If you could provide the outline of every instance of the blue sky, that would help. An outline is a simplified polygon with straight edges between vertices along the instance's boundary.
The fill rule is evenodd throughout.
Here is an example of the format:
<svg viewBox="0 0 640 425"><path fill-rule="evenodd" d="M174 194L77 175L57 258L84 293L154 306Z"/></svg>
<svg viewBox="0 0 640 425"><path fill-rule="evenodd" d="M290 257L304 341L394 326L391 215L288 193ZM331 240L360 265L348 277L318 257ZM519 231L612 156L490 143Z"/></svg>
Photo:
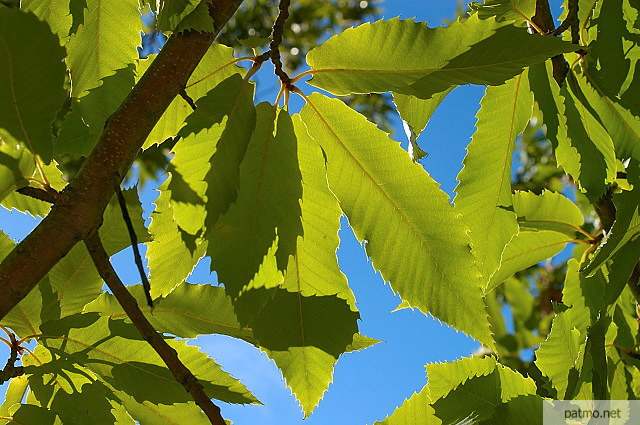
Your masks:
<svg viewBox="0 0 640 425"><path fill-rule="evenodd" d="M343 356L336 365L334 380L320 405L310 417L303 421L301 411L275 366L266 356L244 342L221 336L207 336L199 339L198 344L229 372L244 382L265 406L242 406L222 405L223 416L238 425L326 425L370 424L382 419L414 392L419 391L426 382L424 364L448 361L469 355L480 346L477 342L417 311L405 310L392 312L401 301L375 271L344 220L340 233L341 244L338 254L340 264L355 294L361 315L360 329L365 335L384 341L368 349ZM481 87L464 86L454 90L439 107L419 141L430 156L421 162L447 193L452 195L467 145L474 130L475 114L483 91ZM385 19L397 16L429 22L430 26L437 26L455 17L458 0L391 0L383 3ZM35 224L34 219L15 212L11 214L0 208L0 221L13 239L21 240ZM116 256L115 262L125 281L138 282L129 249ZM200 264L190 282L211 282L207 264ZM394 122L394 139L407 143L398 118ZM156 196L148 190L143 195L148 203ZM5 348L0 351L0 359L7 355ZM302 88L308 93L310 87Z"/></svg>

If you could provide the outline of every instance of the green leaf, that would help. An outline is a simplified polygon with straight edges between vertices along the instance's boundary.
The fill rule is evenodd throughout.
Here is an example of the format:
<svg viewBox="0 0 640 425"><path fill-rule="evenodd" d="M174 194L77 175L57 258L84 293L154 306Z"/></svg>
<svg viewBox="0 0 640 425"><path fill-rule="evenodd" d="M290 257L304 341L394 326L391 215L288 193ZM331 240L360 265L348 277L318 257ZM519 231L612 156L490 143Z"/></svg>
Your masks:
<svg viewBox="0 0 640 425"><path fill-rule="evenodd" d="M580 332L583 337L587 331L587 328L595 323L600 317L606 306L605 302L606 300L605 294L609 284L607 279L601 272L589 277L578 272L579 268L579 262L571 258L568 262L563 291L563 303L571 308L573 324Z"/></svg>
<svg viewBox="0 0 640 425"><path fill-rule="evenodd" d="M52 124L67 95L63 87L66 71L64 63L65 53L58 40L47 24L39 20L32 14L9 8L0 8L0 137L7 142L23 142L33 154L37 154L46 164L51 161L53 153L53 141Z"/></svg>
<svg viewBox="0 0 640 425"><path fill-rule="evenodd" d="M106 121L116 110L128 95L134 85L135 65L130 63L128 66L116 70L114 74L103 78L100 86L90 89L87 94L79 99L76 106L81 115L83 120L88 126L91 132L96 138L102 134ZM83 149L88 152L93 146L91 145Z"/></svg>
<svg viewBox="0 0 640 425"><path fill-rule="evenodd" d="M21 9L32 13L40 19L48 24L52 32L57 35L64 45L68 40L72 22L72 16L69 9L69 1L63 0L23 0L19 3Z"/></svg>
<svg viewBox="0 0 640 425"><path fill-rule="evenodd" d="M215 33L214 23L209 10L209 4L205 1L200 1L193 11L192 11L187 15L182 20L175 30L176 33L187 31L193 31Z"/></svg>
<svg viewBox="0 0 640 425"><path fill-rule="evenodd" d="M33 156L21 145L13 146L7 143L0 141L0 201L4 200L9 194L17 188L28 184L26 178L33 176L35 169L35 164Z"/></svg>
<svg viewBox="0 0 640 425"><path fill-rule="evenodd" d="M590 275L600 267L625 245L638 239L640 232L640 168L635 160L634 160L628 170L628 179L634 186L633 190L624 192L614 195L613 200L616 210L616 219L610 231L606 234L590 262L582 271Z"/></svg>
<svg viewBox="0 0 640 425"><path fill-rule="evenodd" d="M236 317L230 297L225 294L224 288L207 285L197 285L184 282L180 284L168 295L155 301L153 310L144 303L145 297L141 284L127 287L137 300L142 311L146 313L148 319L155 329L162 333L169 333L181 338L193 338L205 334L219 334L231 336L255 344L252 328L241 326ZM122 308L113 295L104 292L100 297L85 307L84 312L96 312L117 319L128 319Z"/></svg>
<svg viewBox="0 0 640 425"><path fill-rule="evenodd" d="M516 137L525 129L532 115L533 98L529 88L526 72L500 86L487 88L477 118L476 130L468 147L464 162L464 166L457 178L460 182L456 189L457 194L454 200L457 209L463 216L471 232L473 252L486 283L490 278L499 267L503 250L514 235L519 231L512 208L511 181L511 164Z"/></svg>
<svg viewBox="0 0 640 425"><path fill-rule="evenodd" d="M201 2L200 0L166 0L161 2L157 17L157 28L161 31L173 31L183 19L185 17L195 9Z"/></svg>
<svg viewBox="0 0 640 425"><path fill-rule="evenodd" d="M51 204L13 191L11 192L2 200L1 205L9 210L15 209L21 212L29 214L33 216L45 216L51 208ZM62 177L62 173L54 160L48 165L42 165L41 168L46 176L51 187L59 192L66 186L67 182ZM36 169L33 156L29 152L22 150L19 167L26 171L33 170L30 174L24 175L25 179L32 178L38 181L42 179L40 171ZM20 182L19 186L24 186Z"/></svg>
<svg viewBox="0 0 640 425"><path fill-rule="evenodd" d="M421 149L417 142L418 138L427 125L431 117L436 109L453 88L450 88L440 93L434 94L432 98L428 99L421 99L414 96L406 95L398 93L393 94L394 102L403 121L405 132L409 140L409 154L412 159L416 161L429 155Z"/></svg>
<svg viewBox="0 0 640 425"><path fill-rule="evenodd" d="M572 242L565 234L553 231L546 230L538 231L532 231L525 229L521 229L519 233L513 237L503 251L500 267L491 278L484 292L490 292L506 279L515 273L554 256L564 249L567 243Z"/></svg>
<svg viewBox="0 0 640 425"><path fill-rule="evenodd" d="M543 120L547 128L547 134L553 145L558 164L577 181L580 187L586 194L590 201L595 202L606 189L606 183L613 181L615 177L615 155L611 139L602 127L586 110L580 111L581 104L575 100L567 88L567 83L561 89L551 77L551 65L548 61L546 68L541 65L533 66L530 71L530 83L537 102L543 115Z"/></svg>
<svg viewBox="0 0 640 425"><path fill-rule="evenodd" d="M548 230L563 233L570 237L575 237L578 230L584 223L584 218L580 209L569 199L559 193L544 190L541 195L537 195L531 192L516 191L513 197L514 209L517 213L518 223L521 229L538 230Z"/></svg>
<svg viewBox="0 0 640 425"><path fill-rule="evenodd" d="M584 172L581 172L578 181L580 186L586 194L587 198L593 203L605 192L608 183L612 182L616 176L616 159L613 141L599 121L595 118L589 105L584 101L584 97L573 73L569 72L566 80L570 83L562 87L560 94L565 103L565 113L567 120L568 137L580 144L579 153L583 164L588 164L589 168L584 167Z"/></svg>
<svg viewBox="0 0 640 425"><path fill-rule="evenodd" d="M184 281L191 273L198 262L204 255L207 243L198 243L193 251L189 249L181 236L180 229L174 219L174 210L171 203L172 191L168 189L172 176L160 188L160 195L155 202L155 209L151 216L151 223L148 230L153 236L152 241L148 243L146 255L150 271L151 297L155 298L162 296L166 296L173 291L175 287ZM191 310L188 307L185 311Z"/></svg>
<svg viewBox="0 0 640 425"><path fill-rule="evenodd" d="M220 282L224 283L228 294L235 299L245 286L251 282L261 266L265 256L277 239L276 262L277 270L285 271L290 255L295 254L297 237L302 234L300 202L302 195L301 176L297 157L298 147L290 115L284 110L278 111L276 123L276 108L268 103L262 103L257 106L256 126L240 169L240 190L237 201L221 219L211 234L212 240L226 240L226 244L210 244L208 251L212 261L212 269L216 270ZM252 287L271 286L274 282L253 282Z"/></svg>
<svg viewBox="0 0 640 425"><path fill-rule="evenodd" d="M433 408L430 404L432 401L429 396L428 386L418 393L415 393L408 399L389 416L384 420L380 422L376 422L375 425L414 425L418 423L422 425L439 425L443 422L436 416Z"/></svg>
<svg viewBox="0 0 640 425"><path fill-rule="evenodd" d="M216 143L214 152L208 155L210 165L205 177L206 185L206 216L205 220L207 240L218 220L236 200L238 192L240 163L244 157L255 123L255 107L253 101L254 85L245 81L237 74L233 74L208 93L196 103L197 109L187 119L186 124L180 132L180 137L185 138L193 134L197 135L206 129L210 134L205 136ZM183 147L187 140L182 140Z"/></svg>
<svg viewBox="0 0 640 425"><path fill-rule="evenodd" d="M531 394L529 395L521 396L511 399L508 403L499 405L495 409L494 415L487 423L487 425L509 425L517 423L523 425L538 425L543 413L543 399L536 395Z"/></svg>
<svg viewBox="0 0 640 425"><path fill-rule="evenodd" d="M52 288L56 293L60 301L62 317L82 311L82 307L102 294L103 283L84 244L78 244L62 259L52 268L49 274ZM105 211L99 233L108 254L112 255L131 245L129 234L123 219L119 205L114 197ZM149 240L148 234L142 219L142 210L134 189L124 191L129 213L139 242L145 242Z"/></svg>
<svg viewBox="0 0 640 425"><path fill-rule="evenodd" d="M63 425L62 420L49 410L45 408L30 404L22 404L14 411L10 415L12 419L10 423L17 423L23 425Z"/></svg>
<svg viewBox="0 0 640 425"><path fill-rule="evenodd" d="M244 75L245 70L235 65L232 48L214 42L187 81L186 92L191 99L196 102L223 81L232 75L237 74ZM143 147L147 148L154 144L158 144L170 137L177 135L187 117L192 111L191 107L181 96L177 96L163 114L147 138ZM137 70L139 79L149 66L155 56L140 61Z"/></svg>
<svg viewBox="0 0 640 425"><path fill-rule="evenodd" d="M102 292L103 282L94 265L90 255L86 248L83 244L78 244L61 260L53 268L49 274L52 287L61 302L61 313L62 317L77 313L83 309L84 305L98 297Z"/></svg>
<svg viewBox="0 0 640 425"><path fill-rule="evenodd" d="M140 34L141 24L137 0L127 0L112 2L104 2L100 0L87 0L83 23L67 45L68 53L67 61L72 75L72 92L75 99L85 96L89 90L102 85L102 79L114 74L118 70L134 63L138 56L137 48L141 42Z"/></svg>
<svg viewBox="0 0 640 425"><path fill-rule="evenodd" d="M19 404L23 400L27 390L28 384L27 377L24 375L12 378L6 388L4 403L0 407L0 416L8 417L11 407L15 404Z"/></svg>
<svg viewBox="0 0 640 425"><path fill-rule="evenodd" d="M615 145L617 157L622 158L633 157L640 161L640 118L634 115L618 101L613 94L608 92L604 84L605 76L595 68L595 63L586 68L584 74L578 74L576 78L585 99L594 110L602 124L609 134Z"/></svg>
<svg viewBox="0 0 640 425"><path fill-rule="evenodd" d="M489 346L493 343L481 294L479 277L470 250L466 227L449 203L447 196L421 167L413 162L399 146L373 124L338 100L313 93L300 114L310 134L326 154L329 186L340 202L341 207L348 217L358 240L363 241L374 266L409 305L431 314Z"/></svg>
<svg viewBox="0 0 640 425"><path fill-rule="evenodd" d="M469 4L469 8L473 11L477 12L479 17L482 19L490 18L495 16L497 20L504 20L527 21L534 16L536 9L536 0L484 0L484 3L473 2Z"/></svg>
<svg viewBox="0 0 640 425"><path fill-rule="evenodd" d="M186 424L193 425L207 425L211 423L202 410L193 402L169 404L154 404L147 401L138 402L127 394L119 391L118 394L128 412L139 424L168 425Z"/></svg>
<svg viewBox="0 0 640 425"><path fill-rule="evenodd" d="M65 365L79 363L98 375L115 389L123 391L135 398L137 402L147 401L160 404L177 403L190 401L190 396L175 379L155 352L133 326L121 320L113 320L92 313L70 316L60 320L43 324L41 328L44 335L39 339L40 343L56 356L48 366L58 374L66 373ZM184 341L168 340L169 345L176 350L180 359L199 380L208 396L227 402L238 403L251 403L257 401L241 383L222 371L215 362L195 347L187 345Z"/></svg>
<svg viewBox="0 0 640 425"><path fill-rule="evenodd" d="M463 22L457 21L444 28L429 28L424 24L408 20L395 19L364 24L333 37L308 53L307 59L315 77L308 83L337 95L391 91L423 98L428 98L453 86L468 83L498 85L519 74L525 67L542 61L557 54L574 51L575 47L556 38L528 34L527 30L493 20L480 20L475 14ZM502 49L494 49L497 44Z"/></svg>
<svg viewBox="0 0 640 425"><path fill-rule="evenodd" d="M74 99L70 111L65 118L65 120L56 138L55 149L55 154L66 154L82 156L88 155L97 141L99 134L96 134L90 129L88 124L84 121L80 111L79 101Z"/></svg>
<svg viewBox="0 0 640 425"><path fill-rule="evenodd" d="M52 291L49 278L45 277L25 297L4 316L0 322L4 326L11 329L20 338L39 334L39 326L44 322L54 317L59 318L59 307L57 302L57 298Z"/></svg>
<svg viewBox="0 0 640 425"><path fill-rule="evenodd" d="M581 356L581 340L580 331L575 328L571 310L558 311L553 320L551 331L547 338L536 352L536 359L535 363L542 373L550 379L553 387L557 392L557 399L571 399L571 386L578 378L582 366L580 362Z"/></svg>

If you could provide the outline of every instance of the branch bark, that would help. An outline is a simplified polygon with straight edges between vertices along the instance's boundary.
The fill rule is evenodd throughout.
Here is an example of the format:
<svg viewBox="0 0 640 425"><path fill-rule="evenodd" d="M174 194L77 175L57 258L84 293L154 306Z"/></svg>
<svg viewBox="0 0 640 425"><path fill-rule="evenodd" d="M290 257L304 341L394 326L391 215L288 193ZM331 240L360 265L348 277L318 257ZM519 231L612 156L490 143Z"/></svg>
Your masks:
<svg viewBox="0 0 640 425"><path fill-rule="evenodd" d="M139 308L135 299L128 291L117 275L110 262L109 257L102 244L97 232L95 232L84 241L94 263L100 275L121 305L128 316L144 338L154 349L162 359L176 379L191 395L196 403L205 413L213 425L226 425L221 415L219 407L214 404L205 393L202 386L191 372L179 359L176 351L170 347L152 326Z"/></svg>
<svg viewBox="0 0 640 425"><path fill-rule="evenodd" d="M548 0L536 0L536 12L532 19L534 23L546 33L548 34L554 31L555 27L554 20L550 8ZM559 86L562 86L568 72L569 68L563 55L558 55L551 58L553 69L552 75Z"/></svg>
<svg viewBox="0 0 640 425"><path fill-rule="evenodd" d="M76 176L59 195L50 213L5 259L0 265L0 319L6 315L49 271L76 243L92 234L101 223L103 211L135 158L152 128L175 97L186 84L189 77L221 29L244 0L217 0L211 2L209 8L217 33L186 32L172 35L147 71L115 113L109 118L99 141Z"/></svg>

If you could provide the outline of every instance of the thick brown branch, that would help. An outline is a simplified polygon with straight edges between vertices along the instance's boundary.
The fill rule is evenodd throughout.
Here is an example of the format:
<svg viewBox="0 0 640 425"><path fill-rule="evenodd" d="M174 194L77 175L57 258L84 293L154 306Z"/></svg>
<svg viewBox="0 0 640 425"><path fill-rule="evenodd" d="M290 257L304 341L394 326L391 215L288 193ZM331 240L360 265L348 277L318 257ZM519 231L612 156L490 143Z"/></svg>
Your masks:
<svg viewBox="0 0 640 425"><path fill-rule="evenodd" d="M162 50L118 110L109 118L99 141L74 179L60 194L50 213L5 259L0 265L0 318L4 317L48 272L77 243L96 230L102 219L103 211L114 193L115 188L122 180L152 128L181 89L215 38L216 34L185 31L171 36ZM218 33L243 0L218 0L211 3L210 8Z"/></svg>
<svg viewBox="0 0 640 425"><path fill-rule="evenodd" d="M152 326L139 308L135 299L128 291L117 275L110 262L107 254L96 231L84 241L94 263L100 275L121 305L128 316L144 338L154 349L162 359L176 379L191 395L196 403L205 413L213 425L226 425L220 413L220 409L207 396L202 386L191 372L179 359L176 351L170 347L158 332Z"/></svg>

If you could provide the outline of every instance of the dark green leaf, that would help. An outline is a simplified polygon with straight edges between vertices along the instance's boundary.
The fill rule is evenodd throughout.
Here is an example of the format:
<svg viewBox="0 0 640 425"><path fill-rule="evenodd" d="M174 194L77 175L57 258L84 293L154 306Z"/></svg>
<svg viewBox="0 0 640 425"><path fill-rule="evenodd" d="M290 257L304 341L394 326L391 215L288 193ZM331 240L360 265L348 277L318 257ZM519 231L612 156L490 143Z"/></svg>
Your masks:
<svg viewBox="0 0 640 425"><path fill-rule="evenodd" d="M7 141L23 142L33 154L37 154L46 164L51 161L53 153L53 139L52 124L67 95L63 87L66 71L64 63L65 53L58 40L46 23L40 21L32 14L9 8L0 8L0 136Z"/></svg>

